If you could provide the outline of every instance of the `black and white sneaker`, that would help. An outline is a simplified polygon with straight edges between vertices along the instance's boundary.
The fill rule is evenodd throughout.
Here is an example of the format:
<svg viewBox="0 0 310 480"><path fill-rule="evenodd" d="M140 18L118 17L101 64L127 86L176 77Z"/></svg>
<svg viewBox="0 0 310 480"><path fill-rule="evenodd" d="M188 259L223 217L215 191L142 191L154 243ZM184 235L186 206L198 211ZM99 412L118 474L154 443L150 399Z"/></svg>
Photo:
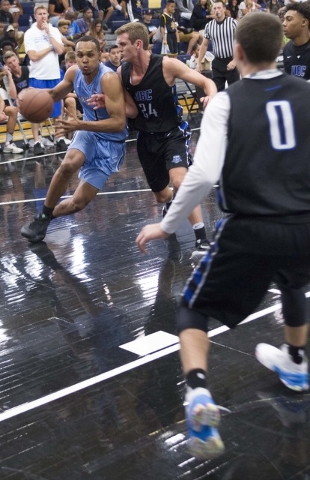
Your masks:
<svg viewBox="0 0 310 480"><path fill-rule="evenodd" d="M34 155L41 155L45 153L45 150L43 144L40 142L36 142L34 145Z"/></svg>
<svg viewBox="0 0 310 480"><path fill-rule="evenodd" d="M207 239L198 239L200 240L196 240L195 249L192 253L190 259L194 261L194 262L198 262L208 253L210 249L210 245Z"/></svg>
<svg viewBox="0 0 310 480"><path fill-rule="evenodd" d="M21 228L21 235L26 238L27 238L29 242L34 242L32 243L40 242L44 239L50 220L47 216L42 213L35 217L33 221L29 224L25 225Z"/></svg>
<svg viewBox="0 0 310 480"><path fill-rule="evenodd" d="M64 139L61 139L56 142L56 149L60 151L66 151L68 147L68 146Z"/></svg>

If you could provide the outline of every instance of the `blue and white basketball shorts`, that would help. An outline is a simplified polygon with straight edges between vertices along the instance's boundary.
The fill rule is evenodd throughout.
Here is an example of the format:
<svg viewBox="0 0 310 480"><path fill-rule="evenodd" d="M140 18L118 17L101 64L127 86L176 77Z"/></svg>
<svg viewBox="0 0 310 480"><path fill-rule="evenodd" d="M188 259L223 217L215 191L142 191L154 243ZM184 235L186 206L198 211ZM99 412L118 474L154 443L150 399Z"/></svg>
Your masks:
<svg viewBox="0 0 310 480"><path fill-rule="evenodd" d="M85 155L85 162L81 168L79 174L79 178L93 186L99 190L103 188L110 175L120 170L124 160L126 150L125 141L117 142L104 140L94 132L84 131L77 131L74 135L73 139L67 150L78 149Z"/></svg>

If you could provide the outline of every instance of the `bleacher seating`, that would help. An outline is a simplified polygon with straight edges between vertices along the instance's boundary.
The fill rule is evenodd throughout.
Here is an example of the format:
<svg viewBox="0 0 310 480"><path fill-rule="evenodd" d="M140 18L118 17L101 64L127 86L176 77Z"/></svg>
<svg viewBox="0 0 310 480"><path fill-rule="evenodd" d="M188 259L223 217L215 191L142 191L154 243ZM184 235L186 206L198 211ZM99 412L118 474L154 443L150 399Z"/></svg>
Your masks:
<svg viewBox="0 0 310 480"><path fill-rule="evenodd" d="M23 9L23 14L21 15L20 16L18 21L19 25L19 31L21 31L25 32L29 27L29 17L31 16L34 22L33 10L34 12L34 4L31 0L30 2L25 2L21 3L21 5Z"/></svg>

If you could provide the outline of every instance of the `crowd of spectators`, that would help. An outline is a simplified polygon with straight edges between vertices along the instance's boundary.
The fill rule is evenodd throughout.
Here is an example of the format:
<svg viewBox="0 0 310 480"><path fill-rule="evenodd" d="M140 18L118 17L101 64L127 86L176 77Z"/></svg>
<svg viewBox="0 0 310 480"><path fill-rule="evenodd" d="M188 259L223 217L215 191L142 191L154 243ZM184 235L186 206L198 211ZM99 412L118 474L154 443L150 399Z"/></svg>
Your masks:
<svg viewBox="0 0 310 480"><path fill-rule="evenodd" d="M49 0L47 11L50 28L45 31L50 39L53 27L57 33L57 37L61 46L59 50L51 43L51 53L62 71L74 58L75 45L83 35L91 35L99 41L101 49L101 60L108 65L111 69L116 70L121 63L120 52L117 45L107 48L105 35L108 29L108 23L114 10L122 11L124 21L141 21L148 27L151 50L156 44L161 46L157 53L177 55L181 53L188 53L191 57L187 64L194 68L206 25L215 18L212 0L167 0L166 6L162 12L147 9L143 10L139 0L72 0ZM32 70L32 63L37 61L29 55L29 45L24 40L24 32L19 29L18 21L23 12L22 6L18 0L0 0L0 62L6 65L6 69L2 69L0 79L10 67L7 63L7 58L13 59L17 58L20 66ZM262 8L268 13L280 15L284 7L283 1L289 2L294 0L227 0L225 15L238 21L249 12L258 11ZM29 30L38 28L36 20L26 32L25 37L30 37ZM212 67L210 60L205 59L206 71ZM72 91L68 105L70 105L74 96ZM60 81L62 74L57 78L52 80Z"/></svg>

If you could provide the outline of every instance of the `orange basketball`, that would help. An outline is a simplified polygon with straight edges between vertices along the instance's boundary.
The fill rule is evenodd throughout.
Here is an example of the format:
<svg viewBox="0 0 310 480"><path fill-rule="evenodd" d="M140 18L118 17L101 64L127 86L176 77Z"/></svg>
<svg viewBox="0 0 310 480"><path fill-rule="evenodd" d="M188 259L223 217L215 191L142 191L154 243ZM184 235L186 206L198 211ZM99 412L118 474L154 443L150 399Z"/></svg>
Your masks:
<svg viewBox="0 0 310 480"><path fill-rule="evenodd" d="M53 110L54 104L50 94L46 90L33 88L26 88L21 91L18 95L18 104L19 110L23 117L29 121L35 123L39 123L47 119L51 114Z"/></svg>

